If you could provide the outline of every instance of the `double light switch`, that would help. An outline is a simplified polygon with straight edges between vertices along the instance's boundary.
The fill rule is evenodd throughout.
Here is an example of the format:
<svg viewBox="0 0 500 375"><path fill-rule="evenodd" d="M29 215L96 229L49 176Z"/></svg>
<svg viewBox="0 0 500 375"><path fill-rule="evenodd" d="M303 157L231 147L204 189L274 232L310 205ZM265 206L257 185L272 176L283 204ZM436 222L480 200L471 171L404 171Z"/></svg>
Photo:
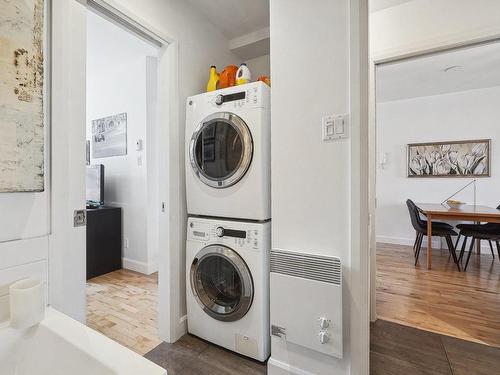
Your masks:
<svg viewBox="0 0 500 375"><path fill-rule="evenodd" d="M322 129L323 141L329 141L331 140L348 138L348 128L347 115L327 115L322 118Z"/></svg>

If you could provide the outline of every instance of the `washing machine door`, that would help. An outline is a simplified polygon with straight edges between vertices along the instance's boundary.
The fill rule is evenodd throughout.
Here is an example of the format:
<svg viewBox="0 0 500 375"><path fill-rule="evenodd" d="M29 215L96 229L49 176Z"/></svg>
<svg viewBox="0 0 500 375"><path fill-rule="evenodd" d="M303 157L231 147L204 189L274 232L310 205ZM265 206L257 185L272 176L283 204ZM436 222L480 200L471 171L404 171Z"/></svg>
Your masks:
<svg viewBox="0 0 500 375"><path fill-rule="evenodd" d="M246 124L239 116L229 112L217 112L204 119L195 130L190 141L190 162L195 173L202 182L213 188L226 188L235 184L243 178L251 163L253 152L253 143L251 133Z"/></svg>
<svg viewBox="0 0 500 375"><path fill-rule="evenodd" d="M247 313L251 306L254 294L253 282L250 271L244 261L234 250L222 245L211 245L202 249L195 257L191 265L190 273L191 289L195 298L200 306L205 312L216 320L229 322L239 320Z"/></svg>

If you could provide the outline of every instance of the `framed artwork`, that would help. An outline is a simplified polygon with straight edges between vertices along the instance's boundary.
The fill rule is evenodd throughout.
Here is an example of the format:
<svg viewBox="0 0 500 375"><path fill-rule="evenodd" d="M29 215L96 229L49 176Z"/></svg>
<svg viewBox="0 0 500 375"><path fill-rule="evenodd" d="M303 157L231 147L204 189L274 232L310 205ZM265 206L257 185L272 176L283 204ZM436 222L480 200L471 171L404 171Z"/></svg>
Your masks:
<svg viewBox="0 0 500 375"><path fill-rule="evenodd" d="M103 158L107 157L127 155L127 112L114 115L92 121L92 158Z"/></svg>
<svg viewBox="0 0 500 375"><path fill-rule="evenodd" d="M39 192L44 191L44 65L44 0L0 0L0 188L0 192Z"/></svg>
<svg viewBox="0 0 500 375"><path fill-rule="evenodd" d="M408 155L407 164L408 177L489 177L491 172L490 158L491 152L491 140L487 139L477 140L454 141L410 144L406 147Z"/></svg>

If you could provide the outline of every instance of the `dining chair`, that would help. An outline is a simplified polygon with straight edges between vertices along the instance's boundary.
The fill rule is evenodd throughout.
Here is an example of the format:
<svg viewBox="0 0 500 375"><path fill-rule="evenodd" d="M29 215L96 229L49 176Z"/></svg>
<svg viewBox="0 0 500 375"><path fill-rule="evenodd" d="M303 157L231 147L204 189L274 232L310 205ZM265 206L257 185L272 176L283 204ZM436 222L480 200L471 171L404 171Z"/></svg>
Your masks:
<svg viewBox="0 0 500 375"><path fill-rule="evenodd" d="M418 259L422 245L423 237L427 235L427 222L420 217L420 212L415 204L412 200L408 199L406 202L409 212L412 225L417 234L414 245L415 267L418 263ZM446 223L438 222L432 222L432 236L445 237L448 249L459 271L460 271L460 266L456 255L454 243L451 237L459 235L454 230L452 226Z"/></svg>
<svg viewBox="0 0 500 375"><path fill-rule="evenodd" d="M486 224L481 226L484 228L468 228L460 230L460 235L464 237L459 257L459 261L462 261L465 252L467 241L470 237L471 241L469 248L469 251L464 269L465 272L470 260L471 255L473 251L474 244L476 240L485 240L489 241L490 247L492 254L494 253L493 246L492 242L495 242L499 259L500 261L500 224L496 224L496 226L490 225L485 229Z"/></svg>
<svg viewBox="0 0 500 375"><path fill-rule="evenodd" d="M480 231L478 232L486 231L500 233L500 223L486 223L484 224L459 224L455 227L460 230L460 231L455 244L455 248L457 248L461 237L463 236L462 231ZM493 258L495 258L492 241L488 240L491 253ZM497 210L500 210L500 205L497 206ZM497 251L499 258L500 260L500 252ZM482 239L477 239L480 241Z"/></svg>

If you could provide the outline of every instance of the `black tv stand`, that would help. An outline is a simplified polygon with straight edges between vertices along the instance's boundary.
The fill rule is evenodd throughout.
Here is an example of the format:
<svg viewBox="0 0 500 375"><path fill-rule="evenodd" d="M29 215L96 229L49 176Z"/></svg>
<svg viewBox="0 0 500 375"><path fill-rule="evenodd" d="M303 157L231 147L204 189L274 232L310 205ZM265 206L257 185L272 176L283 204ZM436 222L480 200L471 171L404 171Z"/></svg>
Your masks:
<svg viewBox="0 0 500 375"><path fill-rule="evenodd" d="M99 206L98 207L87 209L87 231L86 238L87 242L86 246L87 252L87 279L99 276L122 268L122 228L121 207Z"/></svg>

